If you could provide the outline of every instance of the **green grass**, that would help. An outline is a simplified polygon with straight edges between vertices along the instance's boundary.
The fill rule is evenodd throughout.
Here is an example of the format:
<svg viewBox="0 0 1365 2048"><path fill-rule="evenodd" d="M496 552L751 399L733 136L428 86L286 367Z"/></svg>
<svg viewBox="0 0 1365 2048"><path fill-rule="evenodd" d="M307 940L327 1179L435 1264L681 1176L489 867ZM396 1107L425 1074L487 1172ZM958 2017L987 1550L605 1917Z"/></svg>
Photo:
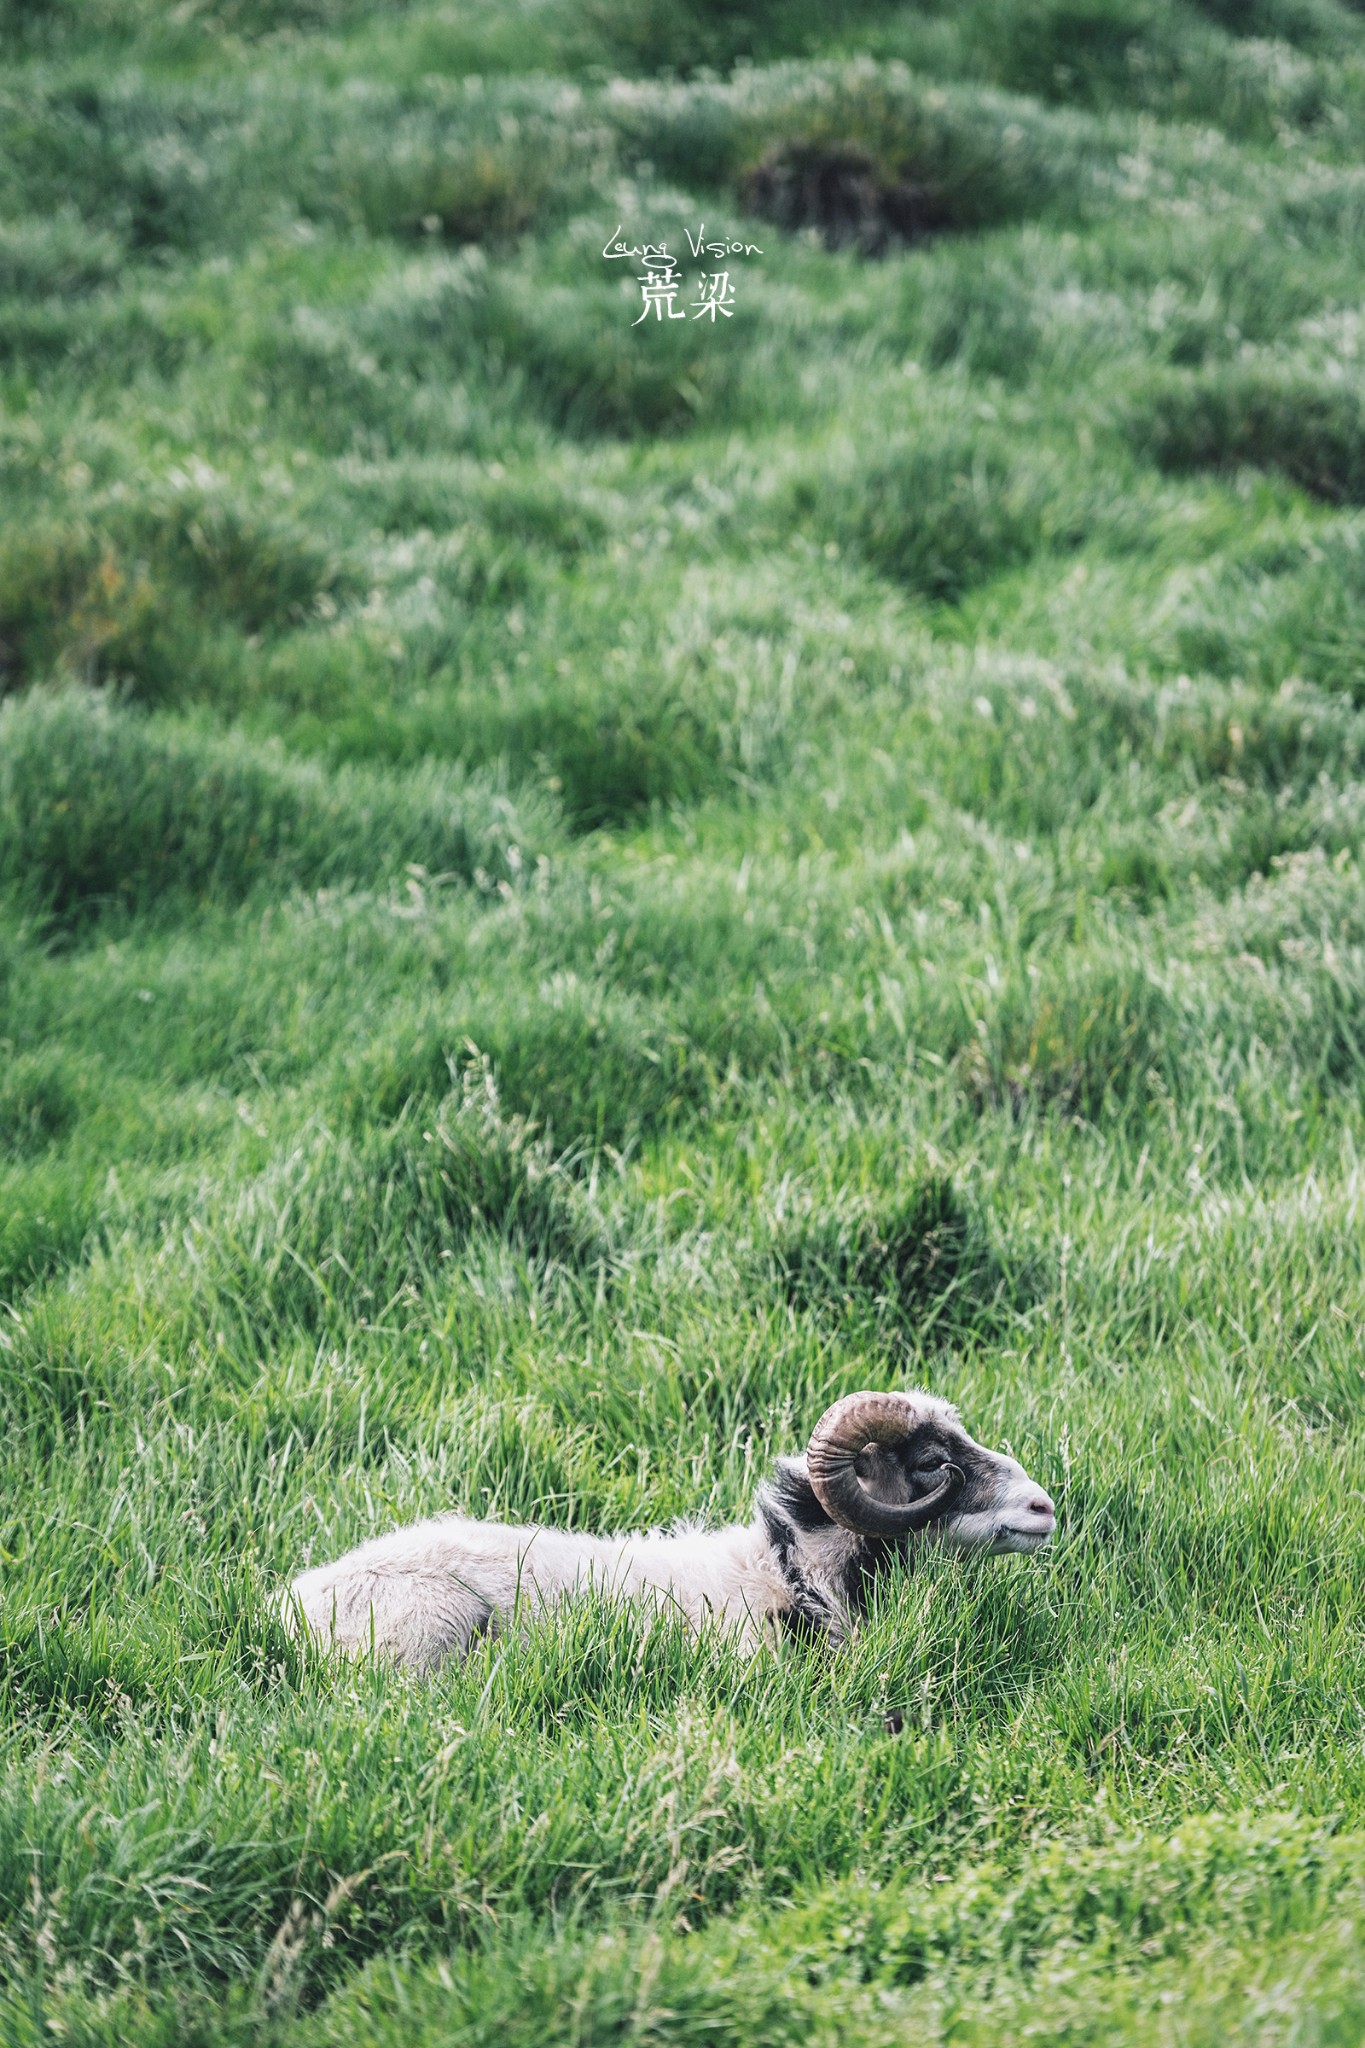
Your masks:
<svg viewBox="0 0 1365 2048"><path fill-rule="evenodd" d="M1365 2033L1365 1180L1365 16L1336 0L1006 0L901 6L866 0L503 0L484 8L332 0L0 2L0 2031L9 2042L202 2044L1046 2042L1354 2048ZM1058 1497L1059 1540L1033 1561L933 1561L893 1584L846 1652L797 1643L754 1657L590 1604L429 1679L328 1663L283 1636L272 1600L300 1564L441 1507L607 1528L745 1513L762 1471L844 1390L910 1382L942 1391ZM602 261L612 228L675 246L702 220L763 250L734 268L735 319L637 327L634 268ZM864 182L862 241L822 214L799 180L840 152ZM881 230L913 201L936 232L910 246ZM787 179L786 226L751 211Z"/></svg>

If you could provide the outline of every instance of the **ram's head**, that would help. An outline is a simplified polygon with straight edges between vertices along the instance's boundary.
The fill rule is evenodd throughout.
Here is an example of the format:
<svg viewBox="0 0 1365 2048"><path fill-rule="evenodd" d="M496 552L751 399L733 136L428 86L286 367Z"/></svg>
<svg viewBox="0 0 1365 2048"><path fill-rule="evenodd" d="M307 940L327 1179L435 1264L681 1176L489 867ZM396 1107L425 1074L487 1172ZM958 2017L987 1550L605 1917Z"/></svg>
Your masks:
<svg viewBox="0 0 1365 2048"><path fill-rule="evenodd" d="M1049 1541L1056 1526L1054 1503L1013 1458L980 1445L967 1434L950 1404L924 1393L859 1392L836 1402L817 1423L805 1457L811 1485L826 1513L842 1527L862 1535L896 1538L923 1530L950 1547L999 1553L1036 1551Z"/></svg>

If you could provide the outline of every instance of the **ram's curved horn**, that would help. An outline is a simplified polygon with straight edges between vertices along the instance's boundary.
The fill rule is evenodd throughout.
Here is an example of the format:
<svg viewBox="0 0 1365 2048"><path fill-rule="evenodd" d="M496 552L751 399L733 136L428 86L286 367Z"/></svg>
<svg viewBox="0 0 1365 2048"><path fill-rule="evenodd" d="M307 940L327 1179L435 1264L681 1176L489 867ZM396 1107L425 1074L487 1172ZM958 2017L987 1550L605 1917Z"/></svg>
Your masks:
<svg viewBox="0 0 1365 2048"><path fill-rule="evenodd" d="M817 1498L836 1524L860 1534L899 1536L924 1527L947 1511L965 1481L961 1469L947 1463L942 1482L927 1494L909 1503L891 1504L876 1500L863 1485L856 1469L856 1458L871 1443L894 1445L911 1435L921 1420L919 1408L909 1396L885 1392L858 1392L845 1397L826 1411L812 1433L807 1452L808 1473Z"/></svg>

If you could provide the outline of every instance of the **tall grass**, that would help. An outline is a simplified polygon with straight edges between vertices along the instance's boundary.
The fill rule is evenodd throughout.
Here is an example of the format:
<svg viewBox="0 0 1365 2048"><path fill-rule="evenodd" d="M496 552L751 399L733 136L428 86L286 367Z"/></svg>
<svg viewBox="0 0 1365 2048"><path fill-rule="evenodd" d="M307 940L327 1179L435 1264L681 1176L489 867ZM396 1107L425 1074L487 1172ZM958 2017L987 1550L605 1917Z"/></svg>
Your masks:
<svg viewBox="0 0 1365 2048"><path fill-rule="evenodd" d="M17 2043L995 2041L1344 2044L1362 2035L1362 1148L1365 1144L1365 703L1361 642L1362 17L1336 0L1014 0L988 7L505 0L480 12L319 0L0 4L0 2032ZM278 1626L281 1582L371 1533L444 1508L602 1529L747 1515L762 1472L845 1390L930 1384L1058 1496L1059 1540L1033 1561L928 1559L888 1581L845 1652L794 1641L756 1656L591 1601L427 1679L311 1655ZM668 239L694 297L700 223L758 252L730 260L734 319L641 324L637 266L604 261L607 239Z"/></svg>

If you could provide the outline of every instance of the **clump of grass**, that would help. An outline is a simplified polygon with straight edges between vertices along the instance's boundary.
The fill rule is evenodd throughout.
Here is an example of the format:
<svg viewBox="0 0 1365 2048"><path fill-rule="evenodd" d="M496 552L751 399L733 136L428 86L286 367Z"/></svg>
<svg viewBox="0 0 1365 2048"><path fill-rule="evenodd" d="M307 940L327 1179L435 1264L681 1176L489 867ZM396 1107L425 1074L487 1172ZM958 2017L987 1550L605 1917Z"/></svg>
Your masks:
<svg viewBox="0 0 1365 2048"><path fill-rule="evenodd" d="M126 549L146 554L159 574L186 589L197 610L222 616L250 633L303 619L321 594L344 599L355 578L310 528L276 517L261 517L223 490L180 486L146 499L114 526L126 530Z"/></svg>
<svg viewBox="0 0 1365 2048"><path fill-rule="evenodd" d="M91 533L68 526L49 530L11 532L5 536L0 561L0 683L11 689L54 666L60 659L86 666L118 634L120 622L112 610L113 600L122 598L131 621L145 620L152 607L150 587L143 583L126 592L123 572L111 554L102 555ZM96 609L102 597L108 607L102 614Z"/></svg>
<svg viewBox="0 0 1365 2048"><path fill-rule="evenodd" d="M674 86L642 85L616 94L608 109L627 153L645 155L669 175L739 188L773 150L857 152L869 159L886 190L907 186L924 192L938 222L961 233L1057 211L1084 212L1100 200L1103 175L1111 161L1106 142L1094 125L1070 115L1042 111L1025 100L930 86L901 65L855 61L773 66L720 83Z"/></svg>
<svg viewBox="0 0 1365 2048"><path fill-rule="evenodd" d="M63 215L43 220L23 219L6 224L0 231L0 294L6 300L22 297L78 297L116 282L126 261L125 252L111 234L84 226L76 217Z"/></svg>
<svg viewBox="0 0 1365 2048"><path fill-rule="evenodd" d="M698 321L695 280L678 293L678 319L650 317L647 346L633 330L640 313L631 297L628 311L620 290L606 286L593 293L539 289L528 281L519 289L509 286L490 295L483 337L491 367L517 378L555 426L569 433L644 436L733 420L741 406L743 350L758 332L758 317L751 305L739 305L724 323L736 333L731 347L723 351L708 346L706 320Z"/></svg>
<svg viewBox="0 0 1365 2048"><path fill-rule="evenodd" d="M685 77L707 69L727 71L739 63L767 61L790 52L816 48L863 12L856 0L836 0L834 7L813 7L808 0L684 0L672 7L659 0L587 0L561 32L562 48L578 63L609 67L614 72L655 74L665 70Z"/></svg>
<svg viewBox="0 0 1365 2048"><path fill-rule="evenodd" d="M442 237L459 244L509 242L552 214L562 213L575 196L586 197L603 170L608 151L607 131L536 106L512 107L480 137L480 102L466 100L458 125L405 108L386 128L358 138L359 149L344 139L334 159L337 201L371 233Z"/></svg>
<svg viewBox="0 0 1365 2048"><path fill-rule="evenodd" d="M347 461L338 466L349 504L384 533L460 532L467 522L471 539L485 536L506 548L515 543L545 549L567 565L599 550L610 532L609 516L596 495L573 476L555 472L546 461L491 477L465 460L411 456L379 462ZM403 317L403 304L390 298L375 308L374 339L392 346ZM468 592L472 595L498 594L487 581Z"/></svg>
<svg viewBox="0 0 1365 2048"><path fill-rule="evenodd" d="M1171 1088L1179 1072L1179 1012L1157 981L1142 968L1096 964L1025 993L1016 987L1002 1005L996 1032L983 1042L968 1046L959 1058L964 1085L984 1103L1007 1104L1017 1110L1029 1102L1092 1122L1126 1109L1145 1110L1152 1086ZM1131 878L1121 869L1111 876L1111 884Z"/></svg>
<svg viewBox="0 0 1365 2048"><path fill-rule="evenodd" d="M704 1061L681 1031L662 1028L650 1007L566 973L532 995L519 990L500 1001L485 996L450 1004L447 1021L405 1019L400 1032L386 1035L359 1056L346 1079L344 1100L358 1119L393 1116L407 1107L438 1101L472 1057L485 1059L507 1112L531 1119L555 1145L593 1152L691 1123L710 1103L714 1084Z"/></svg>
<svg viewBox="0 0 1365 2048"><path fill-rule="evenodd" d="M471 704L463 729L471 746L482 757L503 755L538 762L575 830L586 831L626 824L652 806L689 801L723 780L720 739L701 710L656 675L587 676L580 670L553 683L525 688L509 701Z"/></svg>
<svg viewBox="0 0 1365 2048"><path fill-rule="evenodd" d="M1130 404L1127 426L1136 446L1171 471L1251 465L1276 469L1315 496L1335 505L1365 503L1365 401L1352 381L1330 381L1289 367L1247 365L1200 372L1170 373L1151 382Z"/></svg>
<svg viewBox="0 0 1365 2048"><path fill-rule="evenodd" d="M1013 386L1031 377L1039 351L1045 344L1045 325L1030 279L1016 262L995 254L939 271L920 284L916 297L924 335L924 362L937 369L956 362L979 376L996 377Z"/></svg>
<svg viewBox="0 0 1365 2048"><path fill-rule="evenodd" d="M96 1175L86 1162L65 1159L59 1153L0 1167L0 1305L12 1302L34 1284L76 1262L94 1235L101 1214Z"/></svg>
<svg viewBox="0 0 1365 2048"><path fill-rule="evenodd" d="M829 490L829 478L800 477L791 488L794 515L816 518L838 544L851 545L879 570L907 588L932 599L952 603L973 586L1020 564L1045 545L1076 545L1084 536L1075 508L1064 509L1046 467L1038 462L1020 465L1009 437L954 422L926 421L915 431L891 436Z"/></svg>
<svg viewBox="0 0 1365 2048"><path fill-rule="evenodd" d="M771 1253L781 1288L796 1305L847 1311L861 1307L913 1331L918 1341L976 1326L998 1300L1004 1279L976 1215L949 1178L928 1173L889 1203L845 1201L803 1211L780 1222L774 1232Z"/></svg>
<svg viewBox="0 0 1365 2048"><path fill-rule="evenodd" d="M235 902L257 890L397 882L414 862L426 873L487 885L520 873L554 832L543 800L515 807L494 783L449 770L399 782L357 769L333 775L246 743L154 721L89 692L68 690L52 694L33 692L0 708L0 885L28 912L71 929L104 911L145 909L160 900Z"/></svg>
<svg viewBox="0 0 1365 2048"><path fill-rule="evenodd" d="M136 695L153 702L187 692L186 683L201 676L225 627L249 635L299 622L324 595L333 606L347 586L343 568L312 533L297 525L253 515L228 495L186 487L118 502L95 518L76 517L57 525L17 526L0 535L0 683L13 687L61 668L92 682L113 679L129 682Z"/></svg>
<svg viewBox="0 0 1365 2048"><path fill-rule="evenodd" d="M727 348L708 345L709 321L696 319L696 273L682 277L672 317L652 316L640 325L641 296L634 278L560 282L526 266L494 265L476 249L453 261L418 266L377 293L368 324L376 357L407 369L436 363L447 373L475 373L505 395L532 405L557 429L576 435L646 435L733 418L744 392L744 357L758 331L753 306L742 304L720 321L733 336Z"/></svg>
<svg viewBox="0 0 1365 2048"><path fill-rule="evenodd" d="M1171 621L1172 659L1184 670L1244 680L1256 688L1239 708L1238 725L1244 734L1269 724L1291 740L1292 699L1301 698L1309 715L1299 728L1305 744L1316 736L1343 770L1358 760L1352 720L1303 694L1301 682L1360 706L1365 690L1360 649L1365 583L1360 534L1354 520L1340 528L1220 559L1195 577Z"/></svg>
<svg viewBox="0 0 1365 2048"><path fill-rule="evenodd" d="M1169 4L1169 0L1120 0L1115 6L1088 0L1030 0L1030 4L1003 12L982 7L967 9L966 41L987 74L1016 91L1103 107L1134 103L1160 107L1166 116L1206 122L1238 136L1270 138L1290 128L1311 129L1327 115L1331 96L1330 71L1284 41L1257 40L1245 14L1220 22L1208 18L1215 10Z"/></svg>
<svg viewBox="0 0 1365 2048"><path fill-rule="evenodd" d="M20 1154L40 1150L64 1136L80 1114L81 1092L73 1080L69 1064L54 1048L39 1052L21 1053L7 1058L0 1067L0 1146Z"/></svg>
<svg viewBox="0 0 1365 2048"><path fill-rule="evenodd" d="M796 141L777 146L744 176L739 189L745 208L790 232L804 228L817 229L828 248L854 247L862 255L879 255L917 243L950 224L950 215L941 195L926 186L904 180L886 181L873 157L855 145Z"/></svg>
<svg viewBox="0 0 1365 2048"><path fill-rule="evenodd" d="M433 1112L410 1107L388 1124L371 1124L357 1140L319 1130L251 1182L225 1213L206 1219L198 1234L203 1281L197 1319L228 1314L262 1341L278 1341L286 1331L338 1335L357 1318L381 1325L396 1303L441 1283L443 1263L464 1255L472 1237L497 1239L544 1274L593 1275L610 1272L615 1262L608 1220L577 1174L574 1155L556 1153L549 1138L527 1119L503 1112L491 1066L468 1059L453 1088Z"/></svg>
<svg viewBox="0 0 1365 2048"><path fill-rule="evenodd" d="M249 102L226 81L179 76L173 59L165 75L132 70L108 77L57 75L27 96L25 120L0 139L0 192L24 199L27 214L74 204L82 219L143 254L241 245L267 225L279 231L298 220L405 237L424 232L495 238L519 232L543 211L558 212L604 165L604 129L574 90L532 80L483 92L480 82L428 78L400 91L376 85L349 95L349 116L338 122L332 96L309 81L274 79Z"/></svg>

